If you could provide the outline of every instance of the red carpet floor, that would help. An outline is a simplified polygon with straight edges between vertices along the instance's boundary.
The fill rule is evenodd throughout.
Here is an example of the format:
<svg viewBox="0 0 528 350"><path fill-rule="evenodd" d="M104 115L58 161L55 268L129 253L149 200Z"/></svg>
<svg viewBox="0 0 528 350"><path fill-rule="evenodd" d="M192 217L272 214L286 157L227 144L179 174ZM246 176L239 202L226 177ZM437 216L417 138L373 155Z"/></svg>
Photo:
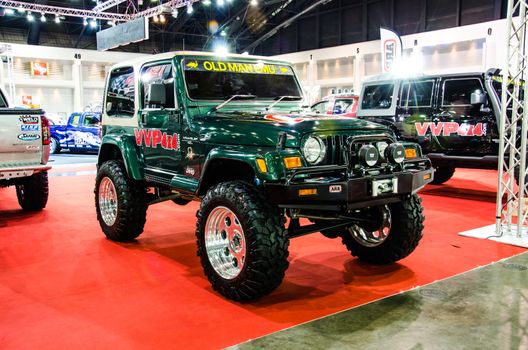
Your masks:
<svg viewBox="0 0 528 350"><path fill-rule="evenodd" d="M195 252L194 235L196 203L181 207L171 203L163 203L150 208L145 232L135 244L117 244L105 239L95 218L93 199L93 175L51 177L51 197L47 208L42 213L28 214L19 209L13 187L0 190L0 349L82 349L105 348L120 349L185 348L215 349L231 345L441 279L523 252L524 249L489 241L460 237L458 232L493 223L496 173L492 171L461 170L445 186L428 186L422 193L426 213L425 236L414 254L394 266L376 267L363 264L350 256L338 240L331 240L316 234L292 240L290 266L283 284L271 295L254 304L238 304L224 299L212 290L203 274ZM55 174L68 170L56 169Z"/></svg>

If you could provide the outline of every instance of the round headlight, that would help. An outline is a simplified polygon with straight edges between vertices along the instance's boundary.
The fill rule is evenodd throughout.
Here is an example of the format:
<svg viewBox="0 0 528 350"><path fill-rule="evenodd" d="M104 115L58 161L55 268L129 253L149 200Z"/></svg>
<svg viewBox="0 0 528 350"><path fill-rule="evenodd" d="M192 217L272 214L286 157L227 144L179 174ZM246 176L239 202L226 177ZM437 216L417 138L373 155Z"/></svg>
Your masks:
<svg viewBox="0 0 528 350"><path fill-rule="evenodd" d="M324 159L326 150L323 142L320 138L313 136L309 136L306 140L303 146L303 155L306 160L309 164L314 165L320 163Z"/></svg>
<svg viewBox="0 0 528 350"><path fill-rule="evenodd" d="M363 145L360 149L358 153L359 159L362 164L368 166L372 166L376 165L379 159L379 153L376 147L372 145Z"/></svg>
<svg viewBox="0 0 528 350"><path fill-rule="evenodd" d="M388 146L388 143L386 142L377 142L376 145L377 149L378 149L379 153L383 158L385 154L385 150Z"/></svg>
<svg viewBox="0 0 528 350"><path fill-rule="evenodd" d="M391 143L385 150L385 158L387 159L392 163L402 163L405 159L405 149L402 144L396 143Z"/></svg>

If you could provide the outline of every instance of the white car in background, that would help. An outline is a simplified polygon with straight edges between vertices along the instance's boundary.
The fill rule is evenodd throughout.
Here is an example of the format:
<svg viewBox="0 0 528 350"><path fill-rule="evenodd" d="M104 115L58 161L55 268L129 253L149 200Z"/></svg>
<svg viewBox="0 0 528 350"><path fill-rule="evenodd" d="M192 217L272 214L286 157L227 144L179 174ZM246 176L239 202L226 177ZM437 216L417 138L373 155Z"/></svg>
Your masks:
<svg viewBox="0 0 528 350"><path fill-rule="evenodd" d="M15 186L19 204L24 210L31 211L41 210L46 206L48 198L48 171L51 167L47 165L50 151L50 137L49 122L43 110L11 107L2 90L0 90L0 187Z"/></svg>

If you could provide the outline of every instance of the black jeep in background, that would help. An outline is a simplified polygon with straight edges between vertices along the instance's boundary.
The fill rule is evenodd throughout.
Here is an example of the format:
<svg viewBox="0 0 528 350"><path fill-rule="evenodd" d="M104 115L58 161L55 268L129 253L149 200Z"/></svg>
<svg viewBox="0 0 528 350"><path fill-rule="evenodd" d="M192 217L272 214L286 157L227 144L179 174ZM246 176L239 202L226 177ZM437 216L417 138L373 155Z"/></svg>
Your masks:
<svg viewBox="0 0 528 350"><path fill-rule="evenodd" d="M491 69L484 73L472 73L424 76L404 79L382 76L366 81L363 86L357 114L359 118L377 122L391 127L400 140L417 141L422 147L424 152L431 160L436 170L433 183L440 184L450 180L456 168L497 169L498 163L500 102L502 79L497 69Z"/></svg>

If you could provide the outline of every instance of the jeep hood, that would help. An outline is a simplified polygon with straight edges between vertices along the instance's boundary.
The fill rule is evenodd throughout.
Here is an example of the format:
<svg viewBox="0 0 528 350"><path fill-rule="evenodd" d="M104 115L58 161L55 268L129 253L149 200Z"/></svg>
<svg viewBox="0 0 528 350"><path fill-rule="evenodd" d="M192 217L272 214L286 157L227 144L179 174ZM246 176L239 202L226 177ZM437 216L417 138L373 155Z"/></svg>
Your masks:
<svg viewBox="0 0 528 350"><path fill-rule="evenodd" d="M195 122L199 128L200 139L207 142L226 144L246 145L272 147L276 145L279 133L286 132L288 136L286 146L291 147L299 147L300 139L306 134L327 134L349 132L356 134L369 134L387 131L387 128L379 124L353 118L319 114L267 114L236 112L227 112L225 113L214 113L207 116L196 118Z"/></svg>

